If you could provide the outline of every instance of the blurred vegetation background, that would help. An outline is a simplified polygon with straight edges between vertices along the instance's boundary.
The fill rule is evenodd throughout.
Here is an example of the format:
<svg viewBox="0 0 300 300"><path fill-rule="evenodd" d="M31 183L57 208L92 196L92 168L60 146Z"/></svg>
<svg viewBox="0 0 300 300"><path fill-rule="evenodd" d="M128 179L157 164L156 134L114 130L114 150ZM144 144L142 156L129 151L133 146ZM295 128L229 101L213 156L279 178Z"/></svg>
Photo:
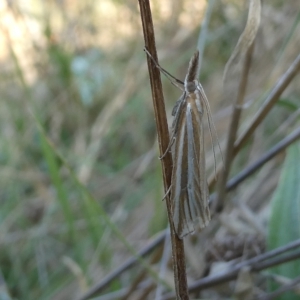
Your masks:
<svg viewBox="0 0 300 300"><path fill-rule="evenodd" d="M20 0L10 1L0 1L0 61L1 65L0 98L0 148L1 173L0 188L0 282L11 299L73 299L118 266L131 255L122 238L137 250L145 246L148 239L168 226L165 205L161 200L164 195L149 81L138 4L137 0L63 1ZM249 1L226 0L204 1L180 0L152 1L152 6L159 61L162 66L179 79L184 79L189 59L197 47L202 22L208 5L211 9L206 38L200 78L209 100L221 145L224 149L231 110L232 99L222 99L222 78L225 65L245 25ZM256 43L241 127L242 132L263 102L265 96L299 53L300 46L299 13L299 1L263 0L262 20ZM215 235L215 239L230 237L240 240L240 234L248 234L255 240L265 240L271 207L270 201L278 182L284 155L280 155L230 194L229 205L223 214L223 228ZM232 170L233 175L256 159L299 124L299 104L300 86L298 77L289 86L278 103L255 133L255 137L237 158ZM168 115L181 92L163 78L164 90ZM249 205L257 219L257 228L252 227L238 212L237 202ZM109 292L130 285L134 274L129 272L111 284ZM206 129L207 173L212 174L214 164L211 141ZM201 250L187 246L188 255L191 259ZM198 278L197 270L192 268L189 278ZM192 237L188 244L201 242ZM229 81L233 87L237 79L233 78ZM165 276L172 282L172 273ZM294 161L299 160L295 151Z"/></svg>

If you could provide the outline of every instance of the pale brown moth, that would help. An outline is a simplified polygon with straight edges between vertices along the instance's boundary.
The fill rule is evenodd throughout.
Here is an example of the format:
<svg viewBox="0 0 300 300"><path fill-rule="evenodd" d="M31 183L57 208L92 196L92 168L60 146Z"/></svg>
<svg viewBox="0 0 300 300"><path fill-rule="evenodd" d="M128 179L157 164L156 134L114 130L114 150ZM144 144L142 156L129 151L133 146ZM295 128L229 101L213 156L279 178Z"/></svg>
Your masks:
<svg viewBox="0 0 300 300"><path fill-rule="evenodd" d="M172 126L172 133L170 143L166 151L172 150L173 166L171 184L166 196L170 193L172 203L173 221L176 233L180 239L195 231L194 226L197 222L202 229L206 227L210 221L209 200L209 193L205 170L205 157L204 146L203 125L202 120L205 106L207 113L210 132L212 141L211 127L211 123L216 134L212 119L209 104L201 84L197 81L199 60L199 51L196 51L189 63L189 67L184 82L178 80L156 63L149 52L145 49L146 52L160 70L170 79L173 84L181 89L178 85L178 83L184 86L183 94L176 103L172 113L174 120Z"/></svg>
<svg viewBox="0 0 300 300"><path fill-rule="evenodd" d="M183 238L186 235L194 231L194 224L198 223L202 229L207 226L210 220L209 201L209 193L205 171L205 158L203 128L202 120L204 111L204 106L206 106L209 120L210 114L209 105L201 84L196 80L199 61L199 51L196 51L190 61L188 71L184 81L184 90L183 94L177 102L172 112L174 119L172 126L172 137L171 141L172 145L173 166L172 177L170 192L172 202L173 218L174 227L179 238Z"/></svg>

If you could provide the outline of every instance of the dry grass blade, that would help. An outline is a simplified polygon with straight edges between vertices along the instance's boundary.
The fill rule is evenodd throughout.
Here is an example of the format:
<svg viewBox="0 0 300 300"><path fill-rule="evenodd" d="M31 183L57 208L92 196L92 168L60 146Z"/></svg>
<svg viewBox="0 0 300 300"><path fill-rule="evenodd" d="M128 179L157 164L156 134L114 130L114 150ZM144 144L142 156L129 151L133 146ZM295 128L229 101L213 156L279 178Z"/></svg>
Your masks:
<svg viewBox="0 0 300 300"><path fill-rule="evenodd" d="M201 70L202 63L205 46L207 37L208 27L208 26L211 16L215 1L216 0L210 0L212 1L208 1L208 2L204 18L203 19L201 26L201 30L199 35L197 48L199 51L199 66L197 74L197 78L199 78Z"/></svg>
<svg viewBox="0 0 300 300"><path fill-rule="evenodd" d="M134 296L132 294L136 291L138 287L147 276L147 272L144 270L142 270L142 271L137 274L136 273L135 279L131 284L128 291L120 300L124 300L129 299ZM151 258L150 264L154 264L158 262L160 260L161 256L161 252L160 247L154 254ZM155 288L155 285L151 284L151 290ZM163 278L163 275L162 277L160 273L161 278Z"/></svg>
<svg viewBox="0 0 300 300"><path fill-rule="evenodd" d="M257 33L260 24L261 12L261 0L251 0L250 2L247 23L245 29L240 37L236 46L232 54L225 67L223 80L224 84L228 76L227 72L228 73L234 64L238 63L242 56L246 53L253 43Z"/></svg>
<svg viewBox="0 0 300 300"><path fill-rule="evenodd" d="M288 244L283 246L276 249L271 250L267 252L257 256L247 261L241 262L235 266L241 268L250 264L253 264L258 263L282 254L297 248L300 247L300 239L293 241Z"/></svg>
<svg viewBox="0 0 300 300"><path fill-rule="evenodd" d="M254 132L260 123L264 120L266 116L278 100L281 95L300 70L300 54L299 54L286 72L278 81L273 89L270 93L265 102L256 114L253 119L247 130L239 137L235 143L234 148L234 154L238 153L238 152L245 143Z"/></svg>
<svg viewBox="0 0 300 300"><path fill-rule="evenodd" d="M129 298L134 296L132 294L138 289L138 285L146 278L146 272L142 271L142 273L138 274L129 287L127 292L119 299L122 300L131 299Z"/></svg>
<svg viewBox="0 0 300 300"><path fill-rule="evenodd" d="M215 206L215 211L222 211L225 195L227 178L228 178L233 157L234 143L236 139L240 119L248 80L248 76L251 64L251 60L254 47L254 40L258 30L260 23L261 5L260 0L254 0L250 2L248 18L246 26L225 68L223 80L224 84L224 91L225 97L230 97L231 98L234 93L228 91L226 81L231 77L238 67L237 63L244 57L243 69L242 67L241 77L235 102L233 109L232 117L229 129L225 156L224 169L220 178L218 188L218 197Z"/></svg>
<svg viewBox="0 0 300 300"><path fill-rule="evenodd" d="M79 180L83 183L87 183L90 178L92 170L98 155L103 143L103 137L109 130L109 125L112 119L116 114L120 110L123 108L126 102L135 89L138 84L133 78L132 74L127 71L128 75L124 77L126 78L124 84L117 95L101 112L95 122L92 128L91 133L91 142L88 146L87 151L87 156L84 162L80 167L78 173Z"/></svg>
<svg viewBox="0 0 300 300"><path fill-rule="evenodd" d="M252 174L275 156L280 153L287 148L287 147L300 138L300 128L298 128L295 130L289 135L273 147L259 158L258 160L247 167L237 175L228 181L226 185L227 191L229 191L233 189L244 180Z"/></svg>
<svg viewBox="0 0 300 300"><path fill-rule="evenodd" d="M167 265L170 260L170 252L171 254L170 247L170 236L168 230L167 231L167 232L163 247L163 251L161 255L160 256L161 260L160 267L160 277L166 278L165 277L166 275ZM155 300L157 300L161 299L161 296L164 290L164 288L162 285L158 285L156 291L155 296Z"/></svg>
<svg viewBox="0 0 300 300"><path fill-rule="evenodd" d="M257 300L269 300L276 299L281 295L284 293L293 289L298 285L299 285L300 281L300 277L297 277L289 283L279 288L275 291L271 293L257 297Z"/></svg>
<svg viewBox="0 0 300 300"><path fill-rule="evenodd" d="M76 300L86 300L103 291L110 283L124 272L134 266L137 261L138 261L136 257L133 257L129 259L123 264L118 268L108 275L100 282L91 288L83 295ZM143 257L145 256L155 249L165 239L165 231L163 231L152 241L151 241L149 245L145 247L140 251L138 253L139 257Z"/></svg>
<svg viewBox="0 0 300 300"><path fill-rule="evenodd" d="M136 298L136 300L140 300L147 299L147 297L155 288L155 284L153 283L151 284L147 287L144 289L143 290L140 296ZM128 299L130 298L125 298Z"/></svg>
<svg viewBox="0 0 300 300"><path fill-rule="evenodd" d="M190 292L197 291L202 290L202 289L217 285L218 284L226 282L235 278L238 274L241 268L240 267L230 271L227 273L209 278L209 277L205 278L194 283L189 288ZM274 266L292 261L300 258L300 251L298 251L281 257L275 258L272 260L257 264L257 265L253 264L249 264L250 267L251 265L251 271L254 272L258 272L263 270Z"/></svg>

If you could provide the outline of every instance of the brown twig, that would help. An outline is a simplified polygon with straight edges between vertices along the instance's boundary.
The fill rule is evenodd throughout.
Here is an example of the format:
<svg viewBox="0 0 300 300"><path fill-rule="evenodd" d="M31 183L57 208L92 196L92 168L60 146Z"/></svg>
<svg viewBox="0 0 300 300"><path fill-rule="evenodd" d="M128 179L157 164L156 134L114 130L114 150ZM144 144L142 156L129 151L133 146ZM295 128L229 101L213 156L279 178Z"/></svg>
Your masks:
<svg viewBox="0 0 300 300"><path fill-rule="evenodd" d="M283 92L297 74L300 69L300 53L283 76L280 78L274 88L269 95L265 102L256 114L253 120L248 128L238 139L235 143L234 150L234 154L237 154L240 149L254 132L260 123L264 120L266 116L272 108L276 103Z"/></svg>
<svg viewBox="0 0 300 300"><path fill-rule="evenodd" d="M274 292L259 296L258 298L257 296L257 300L268 300L277 299L277 297L284 293L293 289L300 283L300 277L298 277L296 278L287 284L279 288L275 291Z"/></svg>
<svg viewBox="0 0 300 300"><path fill-rule="evenodd" d="M263 105L257 113L249 126L244 132L237 140L234 145L233 156L235 156L253 133L269 112L278 100L281 95L291 82L297 74L300 69L300 53L285 73L277 82L265 101ZM211 176L208 181L210 189L215 181L215 177ZM217 176L222 169L222 165L217 166Z"/></svg>
<svg viewBox="0 0 300 300"><path fill-rule="evenodd" d="M261 167L267 162L284 150L290 145L294 142L300 138L300 127L295 130L289 135L283 139L264 154L255 162L250 165L243 170L237 175L228 181L226 186L226 190L229 191L233 189L238 186L238 185Z"/></svg>
<svg viewBox="0 0 300 300"><path fill-rule="evenodd" d="M292 250L296 248L300 247L300 239L293 241L281 247L271 250L267 252L254 257L248 260L237 264L235 267L241 268L250 264L255 264L260 262L274 257L284 253Z"/></svg>
<svg viewBox="0 0 300 300"><path fill-rule="evenodd" d="M162 88L159 69L157 68L155 64L147 55L147 59L151 86L156 123L158 135L158 142L161 156L166 152L169 142L169 135ZM172 250L176 295L178 299L189 299L187 286L187 282L185 264L184 246L183 241L178 238L175 232L172 217L171 202L169 197L166 197L166 203L171 235ZM157 57L153 24L149 0L139 0L140 10L142 22L145 44L145 46L153 58L157 62ZM170 153L168 152L161 161L162 165L164 184L165 192L167 192L171 184L172 166L172 158Z"/></svg>
<svg viewBox="0 0 300 300"><path fill-rule="evenodd" d="M289 244L285 246L281 247L258 256L255 258L247 260L240 264L235 266L230 270L228 272L213 276L203 278L195 282L189 286L189 291L194 292L198 291L232 280L236 278L239 272L243 267L247 266L251 267L251 272L258 272L265 269L284 263L300 258L300 251L295 251L286 255L270 259L276 255L282 254L282 253L290 250L300 246L300 240L291 242L292 246ZM169 293L163 297L163 300L171 299L175 298L173 293ZM271 260L264 261L268 259Z"/></svg>
<svg viewBox="0 0 300 300"><path fill-rule="evenodd" d="M249 72L252 60L252 56L255 42L254 41L248 49L245 56L244 62L241 79L238 90L236 101L233 107L233 111L230 125L229 130L226 149L225 156L224 166L222 174L221 174L218 186L218 194L217 199L214 205L215 207L214 211L220 212L223 208L226 191L226 184L230 171L231 166L234 156L233 152L234 150L234 145L236 138L243 106L246 90L248 79Z"/></svg>

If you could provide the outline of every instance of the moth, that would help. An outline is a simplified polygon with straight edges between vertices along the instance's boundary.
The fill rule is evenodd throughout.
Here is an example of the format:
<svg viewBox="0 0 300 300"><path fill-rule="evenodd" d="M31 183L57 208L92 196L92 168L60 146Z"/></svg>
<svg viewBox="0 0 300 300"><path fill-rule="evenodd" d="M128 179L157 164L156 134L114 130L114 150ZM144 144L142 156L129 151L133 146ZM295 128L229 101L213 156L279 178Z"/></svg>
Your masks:
<svg viewBox="0 0 300 300"><path fill-rule="evenodd" d="M184 82L184 90L182 95L176 103L171 114L175 117L172 124L171 147L173 162L173 167L170 191L170 195L172 203L173 219L175 230L180 239L194 231L194 226L197 222L202 229L207 226L210 220L209 199L209 193L205 169L205 158L203 128L203 123L204 105L208 113L208 120L210 117L210 111L208 101L203 89L197 78L199 59L199 51L197 51L190 60L188 70Z"/></svg>
<svg viewBox="0 0 300 300"><path fill-rule="evenodd" d="M211 139L212 142L212 135L211 124L212 124L218 143L221 155L222 154L215 127L212 121L211 113L209 103L202 86L198 81L199 51L196 51L190 60L188 70L184 82L177 79L164 69L157 64L149 52L145 49L146 52L163 74L167 76L174 85L180 88L177 83L184 85L183 93L173 108L172 115L174 118L172 125L172 134L166 153L171 149L173 160L173 165L171 185L166 195L170 194L172 204L173 222L177 236L181 239L195 230L194 225L198 223L201 229L205 228L209 223L211 218L209 207L209 193L205 169L205 155L204 148L203 121L204 107L206 108ZM213 146L214 158L215 152ZM161 160L165 155L164 153Z"/></svg>

